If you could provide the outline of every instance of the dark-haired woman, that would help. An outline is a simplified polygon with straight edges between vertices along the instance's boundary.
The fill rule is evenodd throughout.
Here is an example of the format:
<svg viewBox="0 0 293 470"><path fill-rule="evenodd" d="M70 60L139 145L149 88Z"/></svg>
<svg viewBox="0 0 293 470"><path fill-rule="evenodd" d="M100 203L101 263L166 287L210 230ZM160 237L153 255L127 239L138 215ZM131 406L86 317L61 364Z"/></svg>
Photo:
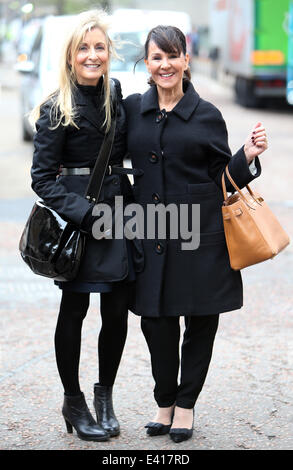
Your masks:
<svg viewBox="0 0 293 470"><path fill-rule="evenodd" d="M167 226L166 237L159 238L159 234L155 232L156 239L147 239L148 220L145 218L145 237L143 241L145 257L145 269L137 276L136 295L132 311L142 317L141 324L151 355L152 371L155 383L154 396L159 408L154 420L147 424L147 433L152 436L169 433L174 442L179 442L191 438L193 426L193 408L205 381L211 357L220 314L242 308L242 284L240 272L231 270L225 242L221 214L223 196L221 188L221 176L226 165L240 189L261 173L258 157L267 147L265 128L258 122L244 145L232 158L227 139L226 125L220 112L215 106L201 98L195 90L190 80L189 62L184 34L176 28L159 26L150 31L145 46L145 63L151 76L150 89L143 95L135 94L128 97L124 102L127 115L128 133L128 148L134 165L144 170L144 176L135 178L134 187L135 198L146 210L149 205L176 205L180 216L180 204L188 205L189 215L193 204L200 204L200 243L198 249L182 249L183 239L170 237L171 223ZM181 376L179 386L177 380L180 363L179 358L180 316L184 316L185 328L181 352ZM232 190L231 185L226 181L227 187Z"/></svg>

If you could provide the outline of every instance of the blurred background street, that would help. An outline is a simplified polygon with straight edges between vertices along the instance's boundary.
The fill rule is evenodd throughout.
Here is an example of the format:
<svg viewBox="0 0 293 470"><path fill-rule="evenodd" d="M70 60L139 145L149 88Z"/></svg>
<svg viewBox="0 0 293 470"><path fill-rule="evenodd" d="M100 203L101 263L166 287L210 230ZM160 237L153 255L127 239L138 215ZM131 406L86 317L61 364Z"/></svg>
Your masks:
<svg viewBox="0 0 293 470"><path fill-rule="evenodd" d="M79 12L78 2L38 2L30 3L1 1L0 120L0 260L1 362L1 388L0 449L53 450L99 449L108 450L160 449L229 450L293 450L293 243L275 259L243 270L244 306L240 311L222 314L213 357L205 386L196 406L193 438L176 446L168 436L152 438L146 436L144 426L153 416L155 409L152 393L153 387L148 350L141 332L139 318L130 313L128 338L114 391L115 408L122 427L120 436L104 443L85 442L66 432L61 412L63 393L55 363L53 338L60 297L60 293L50 280L32 274L18 254L18 241L32 205L36 197L30 187L30 171L33 149L29 128L24 121L24 104L29 105L33 95L40 97L40 88L35 93L33 88L43 72L37 71L33 53L37 54L36 36L26 51L22 52L11 25L20 19L23 27L31 20L42 19L49 14ZM190 18L190 24L182 15L182 28L186 25L192 62L192 77L195 88L203 98L215 104L222 113L227 125L231 150L235 152L244 142L252 127L260 120L266 128L270 147L261 157L262 175L251 184L265 199L293 240L293 109L291 98L293 52L290 60L290 1L280 3L287 7L279 14L282 31L286 20L286 48L278 44L280 55L271 46L266 51L263 38L253 42L265 51L262 57L254 53L248 56L257 61L242 75L232 67L228 74L226 59L216 47L215 23L219 12L223 23L228 4L232 4L234 17L241 16L239 1L214 0L201 7L203 2L181 0L179 9ZM84 323L80 375L81 384L89 405L92 410L93 385L97 380L97 340L100 324L98 295L92 295L90 309ZM114 64L111 76L120 78L125 95L146 88L146 75L141 65L135 74ZM114 11L118 8L155 8L155 2L129 1L106 2ZM177 1L160 1L160 10L175 10ZM145 31L136 31L131 21L131 38L144 38ZM199 5L198 23L190 14L195 3ZM157 12L152 21L163 22L164 16ZM263 12L259 4L273 4L270 0L258 0L259 13ZM97 6L99 2L84 2L82 8ZM263 9L265 22L270 20ZM120 17L113 17L116 25ZM192 32L196 40L192 46ZM127 33L127 27L119 36Z"/></svg>

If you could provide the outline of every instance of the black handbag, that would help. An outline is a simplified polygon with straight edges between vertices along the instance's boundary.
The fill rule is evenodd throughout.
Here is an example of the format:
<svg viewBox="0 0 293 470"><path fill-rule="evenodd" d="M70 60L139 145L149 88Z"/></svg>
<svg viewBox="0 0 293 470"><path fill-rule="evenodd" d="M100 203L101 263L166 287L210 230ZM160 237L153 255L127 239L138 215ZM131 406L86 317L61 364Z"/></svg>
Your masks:
<svg viewBox="0 0 293 470"><path fill-rule="evenodd" d="M21 256L24 261L35 274L51 278L58 281L72 281L76 276L80 266L85 245L86 238L86 234L73 224L65 221L60 217L56 211L49 207L42 201L39 200L35 202L25 226L19 242L19 248ZM113 110L113 115L110 130L106 134L98 156L86 191L85 196L89 203L98 201L112 148L115 134L117 111L117 101L115 85L111 79L111 95Z"/></svg>

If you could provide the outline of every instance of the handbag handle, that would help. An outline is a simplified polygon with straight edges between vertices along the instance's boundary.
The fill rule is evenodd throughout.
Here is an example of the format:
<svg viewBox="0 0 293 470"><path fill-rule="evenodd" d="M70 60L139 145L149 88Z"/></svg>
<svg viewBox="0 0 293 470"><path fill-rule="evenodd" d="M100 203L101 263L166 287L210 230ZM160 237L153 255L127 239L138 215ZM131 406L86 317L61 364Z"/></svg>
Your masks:
<svg viewBox="0 0 293 470"><path fill-rule="evenodd" d="M113 109L112 117L111 122L111 126L109 130L105 136L101 147L94 167L91 176L85 195L86 199L90 202L94 202L98 201L100 193L106 172L114 140L116 126L117 116L117 96L116 89L114 81L110 78L111 96L111 102Z"/></svg>
<svg viewBox="0 0 293 470"><path fill-rule="evenodd" d="M222 186L224 197L225 202L228 198L227 193L225 181L225 172L227 176L234 189L236 189L243 200L248 207L255 210L255 208L250 205L244 194L236 184L234 180L233 180L231 176L227 165L222 175ZM261 205L261 204L257 199L249 185L247 183L246 187L249 193L255 202Z"/></svg>

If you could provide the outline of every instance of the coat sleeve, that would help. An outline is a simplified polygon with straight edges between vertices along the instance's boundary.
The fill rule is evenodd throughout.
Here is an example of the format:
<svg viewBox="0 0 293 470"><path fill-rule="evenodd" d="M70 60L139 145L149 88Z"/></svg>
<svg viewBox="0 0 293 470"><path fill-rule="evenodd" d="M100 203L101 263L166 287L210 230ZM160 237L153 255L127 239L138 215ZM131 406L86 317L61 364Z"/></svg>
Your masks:
<svg viewBox="0 0 293 470"><path fill-rule="evenodd" d="M261 174L261 165L257 156L254 161L256 171L252 172L247 162L243 145L232 157L228 142L228 135L225 122L221 114L217 108L213 107L209 123L211 127L210 128L208 146L209 172L210 177L215 181L218 186L222 187L221 178L222 180L222 174L227 164L229 164L228 168L231 175L238 187L242 188ZM228 191L234 191L234 189L227 178L225 177L226 186Z"/></svg>
<svg viewBox="0 0 293 470"><path fill-rule="evenodd" d="M36 123L36 133L34 137L34 147L33 162L31 170L32 184L32 188L39 197L50 207L55 210L64 220L69 221L80 227L83 219L91 206L85 198L73 192L68 192L66 188L56 179L62 159L62 155L66 137L66 128L61 124L55 129L51 129L52 125L50 115L51 106L49 102L41 107L40 117Z"/></svg>

